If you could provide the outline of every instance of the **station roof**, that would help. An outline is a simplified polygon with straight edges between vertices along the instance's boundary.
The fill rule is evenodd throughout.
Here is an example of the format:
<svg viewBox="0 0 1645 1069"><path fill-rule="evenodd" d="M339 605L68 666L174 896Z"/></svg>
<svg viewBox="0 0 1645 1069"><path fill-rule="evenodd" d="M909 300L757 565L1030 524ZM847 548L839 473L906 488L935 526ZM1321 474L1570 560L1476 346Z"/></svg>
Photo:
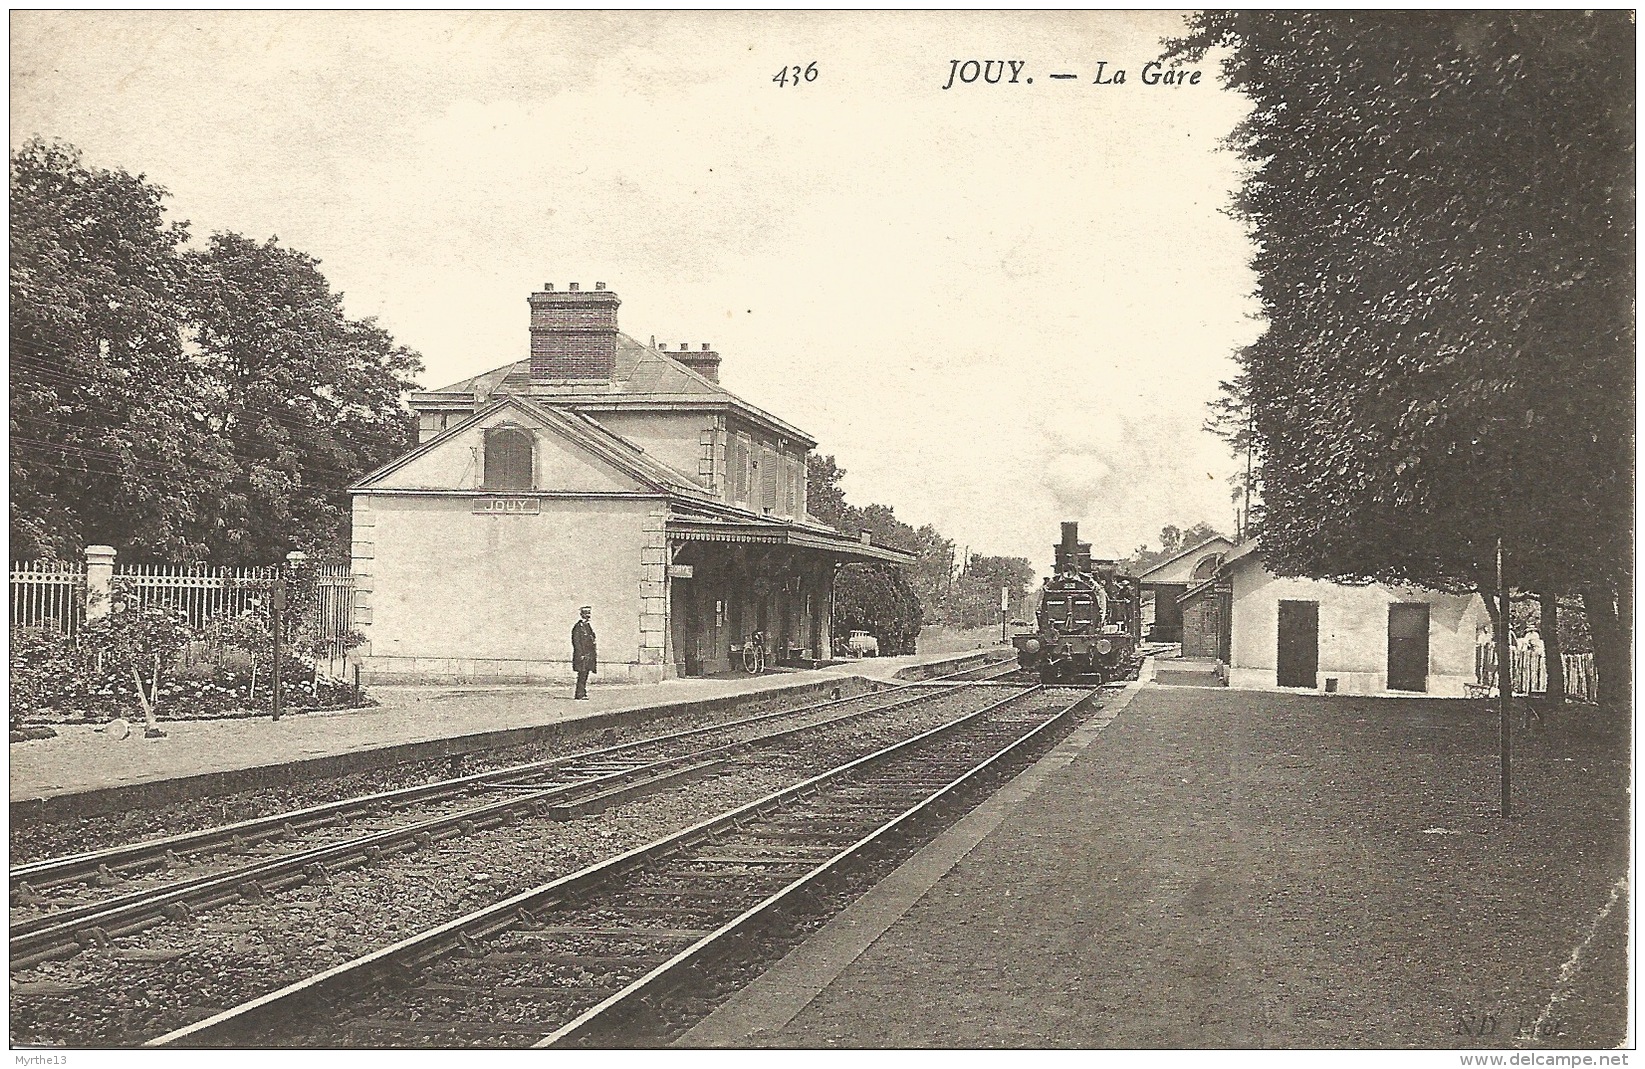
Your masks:
<svg viewBox="0 0 1645 1069"><path fill-rule="evenodd" d="M703 509L683 502L672 509L666 525L668 536L685 541L786 545L822 551L852 563L890 563L906 565L913 562L914 555L904 551L863 542L809 518L798 519L758 516L740 510L719 508Z"/></svg>
<svg viewBox="0 0 1645 1069"><path fill-rule="evenodd" d="M593 411L632 408L726 408L778 434L813 448L818 443L809 434L748 402L660 350L618 332L615 362L609 383L533 385L528 357L434 390L414 392L411 397L412 408L482 407L495 395L529 396L576 409Z"/></svg>
<svg viewBox="0 0 1645 1069"><path fill-rule="evenodd" d="M1215 535L1180 551L1141 574L1138 578L1140 584L1165 585L1179 585L1193 582L1192 571L1199 558L1208 552L1227 551L1233 548L1235 544L1225 536Z"/></svg>

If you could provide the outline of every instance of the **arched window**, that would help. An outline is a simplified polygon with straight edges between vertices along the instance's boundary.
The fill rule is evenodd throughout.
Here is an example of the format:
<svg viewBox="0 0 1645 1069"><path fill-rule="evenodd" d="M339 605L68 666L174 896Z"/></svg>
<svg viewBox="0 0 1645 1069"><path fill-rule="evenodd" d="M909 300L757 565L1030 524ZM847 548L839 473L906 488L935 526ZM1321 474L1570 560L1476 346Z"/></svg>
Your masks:
<svg viewBox="0 0 1645 1069"><path fill-rule="evenodd" d="M528 490L533 488L533 438L529 432L516 427L499 427L486 431L483 486L488 490Z"/></svg>
<svg viewBox="0 0 1645 1069"><path fill-rule="evenodd" d="M1197 582L1212 577L1223 562L1223 554L1215 553L1202 558L1196 565L1192 574L1192 581Z"/></svg>

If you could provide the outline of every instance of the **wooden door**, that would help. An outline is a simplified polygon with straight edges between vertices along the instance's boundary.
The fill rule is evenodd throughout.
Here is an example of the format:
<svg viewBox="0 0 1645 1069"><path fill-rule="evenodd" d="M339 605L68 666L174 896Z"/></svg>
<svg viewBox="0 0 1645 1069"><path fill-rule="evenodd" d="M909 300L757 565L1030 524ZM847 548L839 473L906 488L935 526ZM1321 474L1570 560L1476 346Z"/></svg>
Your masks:
<svg viewBox="0 0 1645 1069"><path fill-rule="evenodd" d="M681 676L698 675L702 673L701 659L697 652L697 629L694 592L688 580L672 579L669 588L669 637L677 673Z"/></svg>
<svg viewBox="0 0 1645 1069"><path fill-rule="evenodd" d="M1282 687L1317 688L1317 679L1319 658L1318 637L1318 602L1281 600L1279 604L1278 627L1277 684Z"/></svg>
<svg viewBox="0 0 1645 1069"><path fill-rule="evenodd" d="M1389 605L1388 634L1387 687L1391 690L1426 692L1429 661L1429 646L1430 606L1426 603L1394 603Z"/></svg>

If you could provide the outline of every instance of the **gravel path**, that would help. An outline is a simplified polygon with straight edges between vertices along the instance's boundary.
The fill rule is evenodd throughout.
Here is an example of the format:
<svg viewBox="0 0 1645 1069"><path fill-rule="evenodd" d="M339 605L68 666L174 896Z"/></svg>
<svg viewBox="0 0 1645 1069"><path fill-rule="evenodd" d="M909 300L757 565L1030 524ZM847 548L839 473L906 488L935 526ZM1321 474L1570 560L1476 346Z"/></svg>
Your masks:
<svg viewBox="0 0 1645 1069"><path fill-rule="evenodd" d="M1628 742L1565 728L1516 744L1516 818L1496 817L1496 718L1473 703L1299 696L1148 687L1078 760L1047 784L942 880L770 1043L804 1047L1604 1047L1625 1041L1628 834Z"/></svg>

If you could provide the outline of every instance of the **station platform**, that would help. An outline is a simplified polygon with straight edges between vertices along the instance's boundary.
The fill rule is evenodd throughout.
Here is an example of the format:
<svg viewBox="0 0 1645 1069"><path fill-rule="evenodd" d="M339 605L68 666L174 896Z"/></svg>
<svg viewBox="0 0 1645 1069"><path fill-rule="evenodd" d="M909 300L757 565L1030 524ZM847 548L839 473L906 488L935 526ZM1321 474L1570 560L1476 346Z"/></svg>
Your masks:
<svg viewBox="0 0 1645 1069"><path fill-rule="evenodd" d="M813 670L775 670L758 675L679 679L645 685L591 683L588 701L574 701L570 685L377 686L369 692L380 704L364 708L287 714L277 724L268 716L210 720L162 721L165 738L145 738L140 727L121 740L94 726L60 725L57 737L10 744L10 810L13 821L85 818L131 805L152 805L279 783L305 776L334 776L369 768L539 741L566 730L587 731L664 718L671 714L727 711L774 692L792 693L796 699L829 697L837 687L845 695L900 681L898 676L918 678L1010 652L1005 647L857 660Z"/></svg>
<svg viewBox="0 0 1645 1069"><path fill-rule="evenodd" d="M1516 743L1517 819L1496 815L1494 721L1471 703L1248 693L1141 681L825 925L677 1041L684 1048L1343 1048L1610 1047L1628 1042L1628 752L1602 739L1540 737Z"/></svg>

